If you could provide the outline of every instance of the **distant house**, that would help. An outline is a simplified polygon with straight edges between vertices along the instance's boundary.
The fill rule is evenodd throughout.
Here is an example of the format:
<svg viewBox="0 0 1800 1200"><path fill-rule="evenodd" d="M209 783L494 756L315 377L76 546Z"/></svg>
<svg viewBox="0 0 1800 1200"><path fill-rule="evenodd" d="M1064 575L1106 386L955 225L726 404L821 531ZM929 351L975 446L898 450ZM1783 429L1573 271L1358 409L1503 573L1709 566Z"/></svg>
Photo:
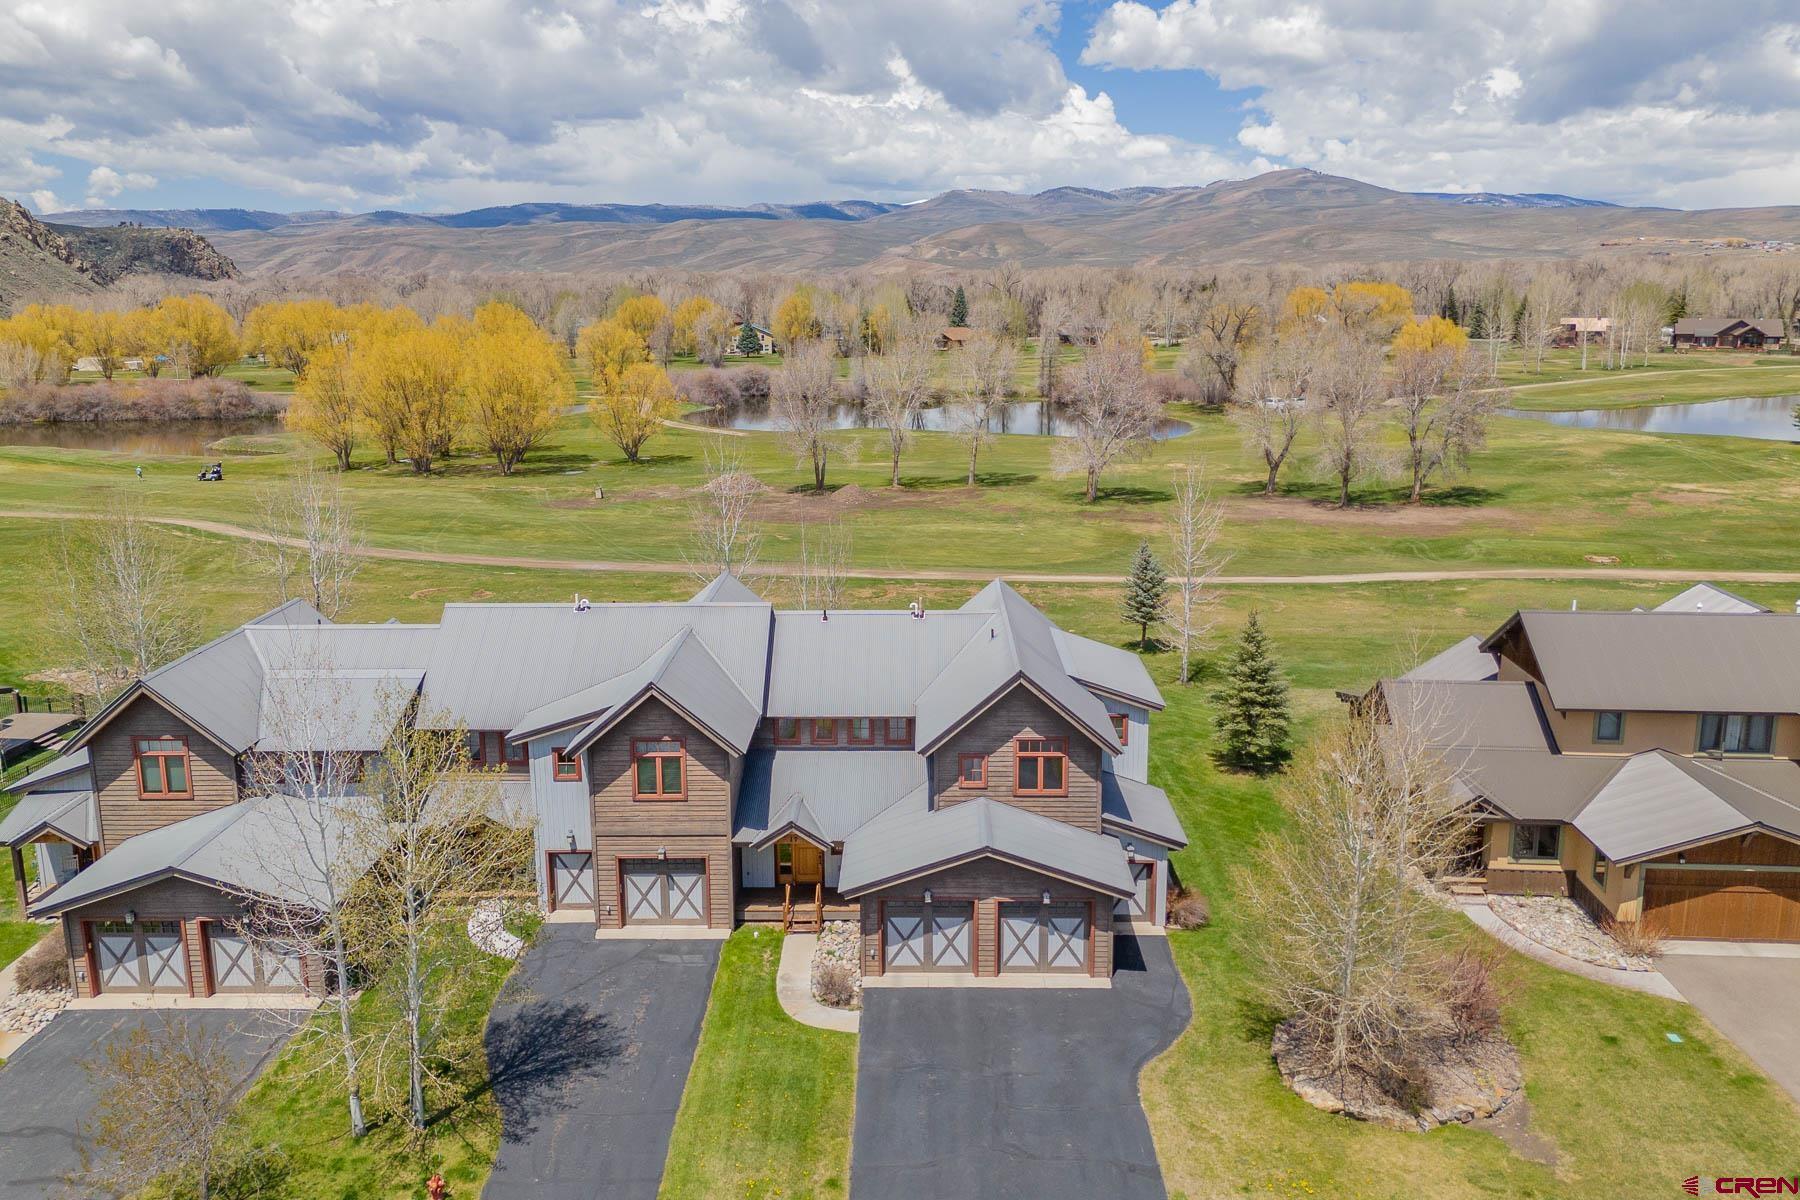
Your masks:
<svg viewBox="0 0 1800 1200"><path fill-rule="evenodd" d="M1759 350L1772 349L1782 345L1784 338L1781 324L1778 320L1710 317L1682 318L1673 327L1670 344L1676 348L1713 348Z"/></svg>
<svg viewBox="0 0 1800 1200"><path fill-rule="evenodd" d="M764 355L770 355L776 352L775 340L771 330L751 322L748 327L756 336L760 346L758 353ZM745 324L740 324L733 327L726 353L730 356L740 356L739 342Z"/></svg>
<svg viewBox="0 0 1800 1200"><path fill-rule="evenodd" d="M975 332L971 327L963 326L951 326L941 329L935 341L939 350L958 349L964 347Z"/></svg>

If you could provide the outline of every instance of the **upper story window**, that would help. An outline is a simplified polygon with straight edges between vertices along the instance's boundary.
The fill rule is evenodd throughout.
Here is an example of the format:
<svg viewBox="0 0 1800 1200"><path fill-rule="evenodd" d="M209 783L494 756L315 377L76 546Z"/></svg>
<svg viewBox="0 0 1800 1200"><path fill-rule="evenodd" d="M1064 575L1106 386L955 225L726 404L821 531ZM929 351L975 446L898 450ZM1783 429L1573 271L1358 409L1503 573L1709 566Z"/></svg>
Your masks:
<svg viewBox="0 0 1800 1200"><path fill-rule="evenodd" d="M912 741L912 725L910 717L890 717L885 719L885 741L888 745L903 746L910 746Z"/></svg>
<svg viewBox="0 0 1800 1200"><path fill-rule="evenodd" d="M476 767L487 765L491 760L487 754L487 739L485 733L481 731L466 731L464 736L470 764Z"/></svg>
<svg viewBox="0 0 1800 1200"><path fill-rule="evenodd" d="M848 742L853 745L869 745L875 742L875 732L873 719L866 717L853 717L848 719Z"/></svg>
<svg viewBox="0 0 1800 1200"><path fill-rule="evenodd" d="M634 793L636 799L659 800L679 800L685 798L685 753L683 743L677 738L635 739L632 744L633 750Z"/></svg>
<svg viewBox="0 0 1800 1200"><path fill-rule="evenodd" d="M798 718L788 717L775 718L773 738L777 744L798 744L801 739L801 723Z"/></svg>
<svg viewBox="0 0 1800 1200"><path fill-rule="evenodd" d="M134 743L139 797L147 799L192 797L189 755L186 740L178 735L135 739Z"/></svg>
<svg viewBox="0 0 1800 1200"><path fill-rule="evenodd" d="M565 747L552 748L552 780L565 782L582 780L583 775L581 755L571 755Z"/></svg>
<svg viewBox="0 0 1800 1200"><path fill-rule="evenodd" d="M1536 860L1541 861L1558 860L1560 856L1560 825L1544 823L1521 823L1513 825L1511 856L1514 860Z"/></svg>
<svg viewBox="0 0 1800 1200"><path fill-rule="evenodd" d="M1595 712L1594 719L1593 739L1595 743L1614 744L1622 742L1623 736L1624 713L1615 711L1608 712Z"/></svg>
<svg viewBox="0 0 1800 1200"><path fill-rule="evenodd" d="M1130 722L1127 714L1119 713L1109 713L1116 738L1121 746L1129 745L1129 734Z"/></svg>
<svg viewBox="0 0 1800 1200"><path fill-rule="evenodd" d="M985 788L987 784L987 759L985 755L977 753L966 753L959 755L959 786L966 789L976 789Z"/></svg>
<svg viewBox="0 0 1800 1200"><path fill-rule="evenodd" d="M1014 791L1016 795L1066 795L1068 786L1066 740L1061 738L1020 738L1015 744L1016 773Z"/></svg>
<svg viewBox="0 0 1800 1200"><path fill-rule="evenodd" d="M494 735L503 753L505 763L510 767L528 767L529 757L529 745L524 741L509 741L504 732L498 732Z"/></svg>
<svg viewBox="0 0 1800 1200"><path fill-rule="evenodd" d="M1707 713L1700 716L1698 746L1700 752L1719 752L1729 754L1761 755L1770 753L1775 719L1771 714L1735 714Z"/></svg>
<svg viewBox="0 0 1800 1200"><path fill-rule="evenodd" d="M838 731L839 723L836 718L813 718L811 725L811 735L810 742L814 745L836 745L838 740Z"/></svg>

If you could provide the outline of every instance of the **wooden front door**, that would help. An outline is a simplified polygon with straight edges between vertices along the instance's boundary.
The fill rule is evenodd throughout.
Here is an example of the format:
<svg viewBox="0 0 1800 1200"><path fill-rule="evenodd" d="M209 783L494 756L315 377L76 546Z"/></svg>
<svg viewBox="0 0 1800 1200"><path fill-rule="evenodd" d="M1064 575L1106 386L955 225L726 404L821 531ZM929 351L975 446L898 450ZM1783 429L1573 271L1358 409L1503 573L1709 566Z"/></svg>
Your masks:
<svg viewBox="0 0 1800 1200"><path fill-rule="evenodd" d="M794 883L820 883L823 879L823 852L818 846L799 840L779 842L776 847L776 874L777 884Z"/></svg>

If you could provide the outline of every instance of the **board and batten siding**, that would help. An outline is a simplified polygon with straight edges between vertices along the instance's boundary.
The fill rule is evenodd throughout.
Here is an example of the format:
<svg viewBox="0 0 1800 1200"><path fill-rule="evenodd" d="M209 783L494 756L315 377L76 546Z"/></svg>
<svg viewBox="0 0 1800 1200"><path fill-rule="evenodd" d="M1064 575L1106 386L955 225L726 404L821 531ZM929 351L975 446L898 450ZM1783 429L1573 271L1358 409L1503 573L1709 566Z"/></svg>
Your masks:
<svg viewBox="0 0 1800 1200"><path fill-rule="evenodd" d="M1102 752L1098 746L1022 683L1003 695L931 754L931 785L934 807L947 807L982 795L1094 832L1100 832ZM1014 742L1020 738L1065 738L1068 756L1066 796L1018 796L1014 794L1015 771ZM960 755L979 753L987 757L987 787L964 790L959 781Z"/></svg>
<svg viewBox="0 0 1800 1200"><path fill-rule="evenodd" d="M1165 927L1167 918L1167 895L1169 883L1169 848L1142 838L1125 835L1116 835L1122 847L1129 844L1128 859L1134 862L1150 861L1155 868L1150 890L1150 911L1146 921L1158 927ZM1147 918L1138 918L1141 922Z"/></svg>
<svg viewBox="0 0 1800 1200"><path fill-rule="evenodd" d="M1127 721L1126 745L1120 755L1103 755L1103 769L1128 779L1146 783L1148 779L1149 714L1147 709L1108 697L1100 697L1109 713L1126 715Z"/></svg>
<svg viewBox="0 0 1800 1200"><path fill-rule="evenodd" d="M150 831L235 803L239 798L236 763L233 756L175 715L152 696L142 695L125 706L91 741L90 749L100 827L100 855L110 851L131 836ZM139 797L134 748L135 738L183 736L188 744L191 799L143 799Z"/></svg>
<svg viewBox="0 0 1800 1200"><path fill-rule="evenodd" d="M707 860L709 925L728 929L733 921L735 903L731 835L734 800L743 762L654 696L646 699L589 749L584 765L591 800L596 879L597 923L610 929L620 927L618 858L631 857L703 858ZM686 752L685 799L674 801L635 801L631 748L633 740L681 737Z"/></svg>
<svg viewBox="0 0 1800 1200"><path fill-rule="evenodd" d="M574 838L573 850L581 851L591 850L593 845L593 821L586 761L581 780L559 781L554 778L552 751L554 747L567 745L579 730L567 730L529 740L529 772L532 800L535 817L535 866L540 906L548 907L548 853L571 850L570 835Z"/></svg>

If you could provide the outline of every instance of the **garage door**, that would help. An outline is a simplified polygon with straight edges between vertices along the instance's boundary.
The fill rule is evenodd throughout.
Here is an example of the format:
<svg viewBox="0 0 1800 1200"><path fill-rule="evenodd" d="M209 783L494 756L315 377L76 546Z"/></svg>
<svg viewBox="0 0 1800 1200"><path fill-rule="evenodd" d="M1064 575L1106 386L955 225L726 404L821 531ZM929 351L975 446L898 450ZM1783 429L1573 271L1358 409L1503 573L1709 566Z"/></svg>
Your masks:
<svg viewBox="0 0 1800 1200"><path fill-rule="evenodd" d="M968 903L934 903L930 905L888 902L883 905L884 937L884 966L887 971L922 971L967 972L973 968L973 905Z"/></svg>
<svg viewBox="0 0 1800 1200"><path fill-rule="evenodd" d="M1151 901L1155 867L1154 862L1129 862L1135 886L1134 895L1128 899L1120 899L1115 902L1114 915L1121 918L1152 919Z"/></svg>
<svg viewBox="0 0 1800 1200"><path fill-rule="evenodd" d="M594 904L592 854L588 852L562 852L549 855L552 908L592 908Z"/></svg>
<svg viewBox="0 0 1800 1200"><path fill-rule="evenodd" d="M1088 971L1089 916L1087 904L1070 904L1003 904L1000 909L1000 970L1005 971Z"/></svg>
<svg viewBox="0 0 1800 1200"><path fill-rule="evenodd" d="M705 921L704 895L706 874L704 860L629 860L624 863L623 876L625 921L637 924L699 924Z"/></svg>
<svg viewBox="0 0 1800 1200"><path fill-rule="evenodd" d="M209 925L206 940L213 987L215 991L279 991L298 990L302 984L298 957L257 949L249 940L228 930L218 930Z"/></svg>
<svg viewBox="0 0 1800 1200"><path fill-rule="evenodd" d="M1723 940L1800 942L1800 873L1753 871L1744 872L1649 868L1645 871L1644 920L1670 937Z"/></svg>
<svg viewBox="0 0 1800 1200"><path fill-rule="evenodd" d="M183 951L180 921L141 921L134 924L119 922L100 923L93 927L93 940L100 991L187 992L186 958Z"/></svg>

